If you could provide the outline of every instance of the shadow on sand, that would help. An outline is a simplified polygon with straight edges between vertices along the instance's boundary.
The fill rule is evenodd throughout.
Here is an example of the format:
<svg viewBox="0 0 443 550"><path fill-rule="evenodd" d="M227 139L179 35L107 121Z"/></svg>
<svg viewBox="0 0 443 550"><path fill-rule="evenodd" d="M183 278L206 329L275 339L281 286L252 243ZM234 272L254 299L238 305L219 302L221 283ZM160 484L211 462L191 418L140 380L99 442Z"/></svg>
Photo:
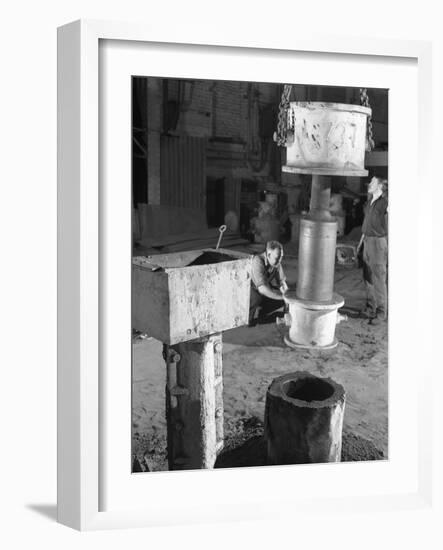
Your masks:
<svg viewBox="0 0 443 550"><path fill-rule="evenodd" d="M264 436L256 436L250 438L244 443L234 448L224 451L219 455L215 464L215 468L223 468L246 467L263 466L267 464L266 457L266 442ZM342 439L342 462L359 461L384 460L385 458L382 452L374 446L372 442L349 432L344 432Z"/></svg>

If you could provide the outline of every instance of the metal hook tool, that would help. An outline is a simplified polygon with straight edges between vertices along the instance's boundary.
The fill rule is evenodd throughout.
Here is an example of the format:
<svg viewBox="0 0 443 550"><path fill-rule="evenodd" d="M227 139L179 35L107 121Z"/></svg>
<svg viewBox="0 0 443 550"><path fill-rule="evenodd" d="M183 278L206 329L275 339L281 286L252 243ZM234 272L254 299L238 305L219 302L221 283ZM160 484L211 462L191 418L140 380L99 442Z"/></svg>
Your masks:
<svg viewBox="0 0 443 550"><path fill-rule="evenodd" d="M219 228L219 233L220 233L216 247L216 249L218 249L224 232L226 231L227 227L226 225L221 225Z"/></svg>

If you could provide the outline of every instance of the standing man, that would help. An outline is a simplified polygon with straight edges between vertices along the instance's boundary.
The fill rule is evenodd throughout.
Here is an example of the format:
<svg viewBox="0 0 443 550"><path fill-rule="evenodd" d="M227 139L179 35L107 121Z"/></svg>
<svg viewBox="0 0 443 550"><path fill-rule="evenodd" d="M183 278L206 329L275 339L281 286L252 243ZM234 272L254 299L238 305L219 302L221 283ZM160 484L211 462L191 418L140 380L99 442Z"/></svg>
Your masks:
<svg viewBox="0 0 443 550"><path fill-rule="evenodd" d="M288 290L286 279L281 263L283 256L283 247L278 241L268 241L264 252L253 257L252 261L251 270L250 306L249 315L249 326L255 326L257 313L262 318L269 314L274 313L285 306L283 298L284 293Z"/></svg>
<svg viewBox="0 0 443 550"><path fill-rule="evenodd" d="M387 216L388 208L388 201L386 195L388 180L373 176L368 186L369 199L366 209L362 229L362 235L357 250L357 254L364 243L363 256L363 277L366 285L367 295L367 302L366 309L362 312L365 317L369 318L372 325L378 325L387 318L387 278L388 244L387 238L388 232Z"/></svg>

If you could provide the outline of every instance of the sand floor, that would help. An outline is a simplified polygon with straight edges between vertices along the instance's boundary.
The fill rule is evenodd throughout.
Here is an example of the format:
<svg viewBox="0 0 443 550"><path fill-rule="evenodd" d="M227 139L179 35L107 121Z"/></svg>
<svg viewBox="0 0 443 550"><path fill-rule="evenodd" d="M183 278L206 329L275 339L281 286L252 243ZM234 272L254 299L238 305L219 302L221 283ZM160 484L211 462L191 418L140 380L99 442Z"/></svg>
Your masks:
<svg viewBox="0 0 443 550"><path fill-rule="evenodd" d="M287 328L273 324L237 328L223 333L224 405L225 438L229 439L236 435L241 439L242 432L255 423L260 426L263 421L266 391L272 380L282 374L298 370L305 370L317 375L332 378L344 386L346 393L346 406L344 420L344 431L371 441L386 459L388 455L388 330L387 323L372 327L365 319L349 318L337 326L336 335L339 341L337 348L329 351L307 351L290 349L282 341ZM166 381L165 365L162 358L162 343L152 338L134 339L133 368L133 454L152 471L167 469L166 454L165 385ZM335 290L344 296L346 306L357 309L364 307L365 295L360 269L340 268L335 273ZM296 258L285 257L285 268L290 286L296 279Z"/></svg>

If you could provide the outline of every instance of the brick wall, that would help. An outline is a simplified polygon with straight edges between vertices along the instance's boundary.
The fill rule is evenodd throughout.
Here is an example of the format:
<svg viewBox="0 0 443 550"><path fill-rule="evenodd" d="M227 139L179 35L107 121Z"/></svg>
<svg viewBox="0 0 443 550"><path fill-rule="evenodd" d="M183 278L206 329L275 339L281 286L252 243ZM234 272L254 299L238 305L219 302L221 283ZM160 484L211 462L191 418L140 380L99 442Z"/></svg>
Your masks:
<svg viewBox="0 0 443 550"><path fill-rule="evenodd" d="M236 141L247 141L247 118L248 114L247 83L224 81L195 81L188 95L189 99L182 103L178 125L173 133L198 137L215 138L213 137L230 138ZM177 94L176 85L171 85L170 90L171 95Z"/></svg>
<svg viewBox="0 0 443 550"><path fill-rule="evenodd" d="M169 94L172 99L178 99L182 104L178 123L173 134L213 138L230 138L235 141L247 143L251 137L258 137L258 120L252 120L258 117L258 110L267 105L278 106L278 90L276 85L267 83L251 84L246 82L226 81L194 81L187 91L186 100L180 94L177 81L172 81L169 85ZM251 135L251 122L255 132Z"/></svg>

